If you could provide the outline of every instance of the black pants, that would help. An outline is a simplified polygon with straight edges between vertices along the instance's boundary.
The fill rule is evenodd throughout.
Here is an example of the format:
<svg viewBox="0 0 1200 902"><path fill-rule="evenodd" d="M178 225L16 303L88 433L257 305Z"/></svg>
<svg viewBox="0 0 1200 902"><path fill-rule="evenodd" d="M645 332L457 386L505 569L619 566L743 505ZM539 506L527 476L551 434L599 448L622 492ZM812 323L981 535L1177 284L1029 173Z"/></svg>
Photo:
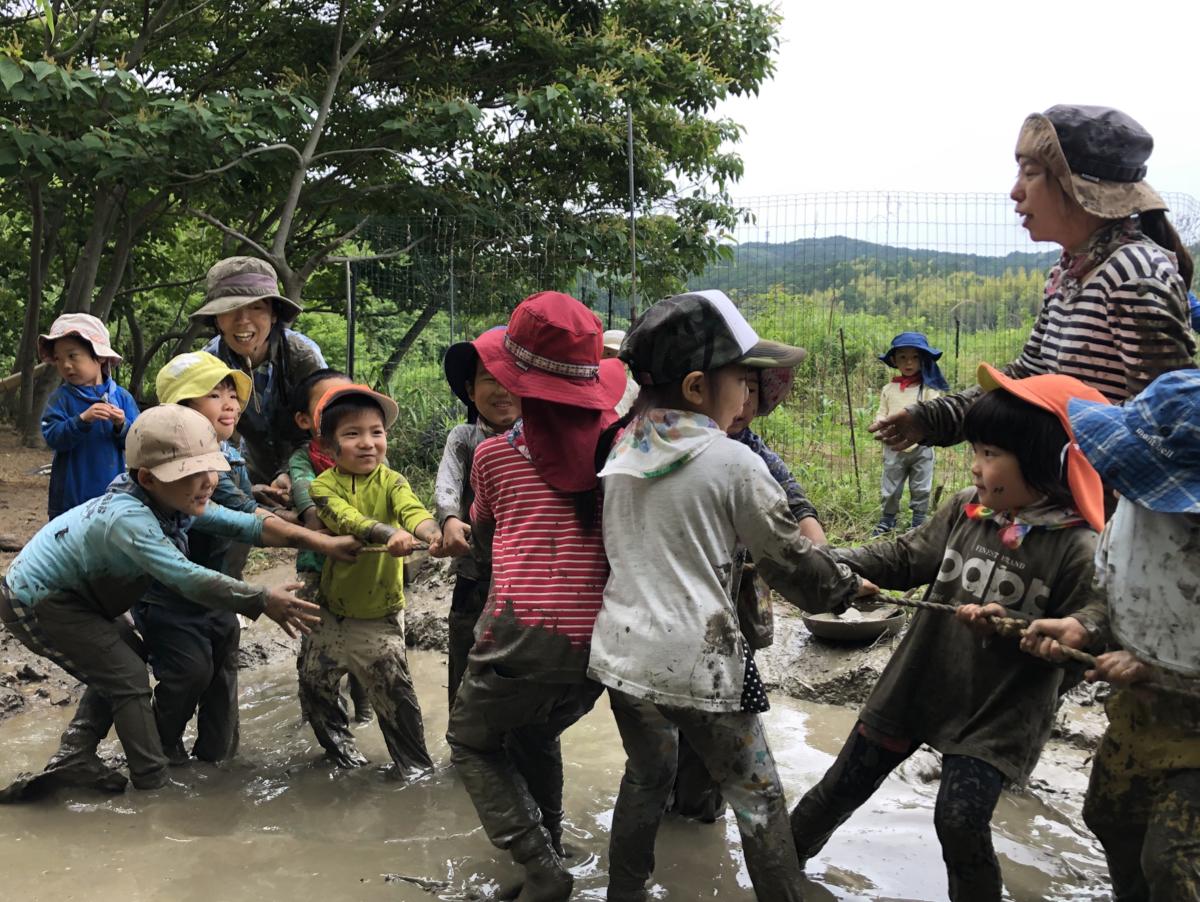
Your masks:
<svg viewBox="0 0 1200 902"><path fill-rule="evenodd" d="M991 837L990 821L1004 783L1003 773L980 759L958 755L944 755L934 819L949 880L949 898L955 902L1000 902L1002 890L1001 876ZM792 831L800 861L804 862L818 854L837 827L844 823L859 806L866 802L890 772L911 754L916 745L905 751L892 751L862 735L857 724L833 765L818 784L806 794L791 812Z"/></svg>
<svg viewBox="0 0 1200 902"><path fill-rule="evenodd" d="M239 737L237 657L240 640L240 625L234 612L198 608L194 611L166 607L150 603L138 603L133 610L135 621L143 637L157 684L154 690L155 717L163 748L169 753L181 744L184 731L193 714L197 714L197 737L192 752L198 758L205 761L220 761L236 753Z"/></svg>
<svg viewBox="0 0 1200 902"><path fill-rule="evenodd" d="M490 580L478 580L459 575L456 580L453 591L450 611L448 615L448 706L452 707L467 667L467 660L475 639L474 632L477 621L485 606L490 586Z"/></svg>

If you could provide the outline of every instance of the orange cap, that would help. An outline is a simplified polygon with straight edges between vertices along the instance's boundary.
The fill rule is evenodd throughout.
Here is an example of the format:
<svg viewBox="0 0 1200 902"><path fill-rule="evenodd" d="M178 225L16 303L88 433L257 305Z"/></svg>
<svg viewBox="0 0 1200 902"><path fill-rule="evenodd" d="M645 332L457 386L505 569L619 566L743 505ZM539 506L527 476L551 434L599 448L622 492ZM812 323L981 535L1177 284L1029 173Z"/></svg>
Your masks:
<svg viewBox="0 0 1200 902"><path fill-rule="evenodd" d="M1069 442L1067 450L1067 479L1076 507L1092 528L1101 531L1104 527L1104 490L1100 476L1082 452L1075 438L1068 414L1068 403L1072 398L1107 404L1107 399L1098 391L1073 377L1060 374L1040 375L1014 380L986 363L980 363L977 373L978 382L985 391L1001 389L1027 402L1056 416L1067 434Z"/></svg>

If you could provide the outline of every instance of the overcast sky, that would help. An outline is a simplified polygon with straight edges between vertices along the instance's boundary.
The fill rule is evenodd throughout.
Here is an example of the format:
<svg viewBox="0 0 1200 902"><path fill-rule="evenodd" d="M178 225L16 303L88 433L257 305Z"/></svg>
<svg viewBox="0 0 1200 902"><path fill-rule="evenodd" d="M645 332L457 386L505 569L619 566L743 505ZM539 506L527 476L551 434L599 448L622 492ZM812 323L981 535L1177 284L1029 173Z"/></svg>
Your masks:
<svg viewBox="0 0 1200 902"><path fill-rule="evenodd" d="M914 3L837 0L777 0L784 18L776 73L756 97L733 100L719 109L746 127L739 151L745 163L745 177L731 188L735 197L832 190L1009 191L1016 170L1012 151L1024 116L1060 102L1117 106L1142 123L1156 140L1147 178L1157 190L1187 192L1200 201L1200 2L1193 0L1093 0L1029 2L1025 0L918 0Z"/></svg>

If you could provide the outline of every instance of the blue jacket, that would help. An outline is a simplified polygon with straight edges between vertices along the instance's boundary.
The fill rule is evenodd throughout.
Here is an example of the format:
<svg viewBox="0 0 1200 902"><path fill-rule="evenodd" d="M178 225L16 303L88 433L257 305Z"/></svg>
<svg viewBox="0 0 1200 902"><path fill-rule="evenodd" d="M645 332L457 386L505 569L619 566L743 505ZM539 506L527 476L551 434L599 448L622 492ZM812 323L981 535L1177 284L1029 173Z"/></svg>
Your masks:
<svg viewBox="0 0 1200 902"><path fill-rule="evenodd" d="M129 393L109 378L97 386L74 386L64 382L50 397L42 417L41 428L44 439L54 452L48 498L48 514L51 519L85 501L102 495L111 481L125 471L124 446L126 433L140 411ZM91 406L102 401L118 406L125 412L125 423L119 433L109 421L83 422L79 415Z"/></svg>
<svg viewBox="0 0 1200 902"><path fill-rule="evenodd" d="M256 617L264 610L265 591L196 564L185 557L189 530L208 532L252 544L261 543L262 521L254 515L232 512L210 501L203 515L197 518L159 512L147 494L124 475L104 494L70 510L41 528L13 561L4 578L17 603L35 607L44 597L65 593L81 599L110 618L118 617L138 600L152 579L173 587L186 598L209 607L230 610Z"/></svg>

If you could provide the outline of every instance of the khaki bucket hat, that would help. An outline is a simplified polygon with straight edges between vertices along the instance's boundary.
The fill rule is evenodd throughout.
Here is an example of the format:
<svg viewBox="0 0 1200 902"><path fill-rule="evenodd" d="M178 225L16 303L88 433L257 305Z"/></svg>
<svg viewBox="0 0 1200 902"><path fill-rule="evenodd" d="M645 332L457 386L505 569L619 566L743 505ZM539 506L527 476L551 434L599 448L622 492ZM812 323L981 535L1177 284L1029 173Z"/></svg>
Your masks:
<svg viewBox="0 0 1200 902"><path fill-rule="evenodd" d="M126 461L129 469L148 469L160 482L173 482L199 472L212 471L227 472L231 467L220 449L219 441L211 422L197 411L177 404L161 404L144 412L133 421L126 438Z"/></svg>
<svg viewBox="0 0 1200 902"><path fill-rule="evenodd" d="M301 306L279 293L276 272L270 264L259 258L240 256L223 259L211 267L206 276L205 304L189 316L193 319L203 321L215 328L215 317L261 300L272 300L277 319L285 325L292 323L303 311Z"/></svg>
<svg viewBox="0 0 1200 902"><path fill-rule="evenodd" d="M1047 166L1067 194L1088 212L1105 219L1122 219L1138 213L1169 209L1162 197L1144 180L1147 171L1146 162L1153 149L1153 138L1138 122L1119 110L1098 106L1056 105L1041 113L1030 114L1023 124L1016 147L1016 158L1032 158Z"/></svg>

